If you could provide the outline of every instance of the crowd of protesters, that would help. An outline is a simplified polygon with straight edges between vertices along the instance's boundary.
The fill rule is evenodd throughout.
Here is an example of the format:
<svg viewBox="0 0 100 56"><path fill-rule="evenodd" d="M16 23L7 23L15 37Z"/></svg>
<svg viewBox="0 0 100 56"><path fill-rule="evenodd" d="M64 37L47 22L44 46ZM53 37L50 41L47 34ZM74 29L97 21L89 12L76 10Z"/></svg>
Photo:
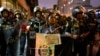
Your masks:
<svg viewBox="0 0 100 56"><path fill-rule="evenodd" d="M36 37L36 33L54 34L60 34L61 41L61 45L56 45L55 48L55 56L100 56L100 26L100 22L97 21L96 12L96 10L86 11L84 7L82 6L78 6L72 9L72 16L66 16L61 14L57 6L54 6L54 9L51 11L47 9L44 9L44 10L37 6L33 9L33 18L27 18L27 15L22 13L23 12L19 11L14 12L10 10L4 9L0 12L1 13L0 18L0 56L35 56L35 51ZM99 14L98 16L100 16Z"/></svg>

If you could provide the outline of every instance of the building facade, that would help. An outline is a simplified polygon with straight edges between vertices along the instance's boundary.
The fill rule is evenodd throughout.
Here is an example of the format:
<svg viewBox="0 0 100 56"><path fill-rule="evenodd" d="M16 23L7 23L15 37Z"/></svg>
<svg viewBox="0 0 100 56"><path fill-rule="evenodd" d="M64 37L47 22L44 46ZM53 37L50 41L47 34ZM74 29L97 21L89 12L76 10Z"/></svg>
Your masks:
<svg viewBox="0 0 100 56"><path fill-rule="evenodd" d="M60 11L64 14L71 15L71 10L76 6L84 6L87 10L92 8L92 6L90 4L90 0L58 0L58 4Z"/></svg>

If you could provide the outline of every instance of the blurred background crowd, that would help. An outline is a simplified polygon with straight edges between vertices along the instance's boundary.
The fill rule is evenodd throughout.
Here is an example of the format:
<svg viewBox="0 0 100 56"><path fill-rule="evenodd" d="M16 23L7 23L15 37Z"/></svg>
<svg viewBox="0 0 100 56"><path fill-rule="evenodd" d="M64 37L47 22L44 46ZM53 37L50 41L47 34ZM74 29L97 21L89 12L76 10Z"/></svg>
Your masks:
<svg viewBox="0 0 100 56"><path fill-rule="evenodd" d="M41 8L43 7L38 6L34 6L34 8L30 10L30 8L26 5L22 5L27 3L25 3L21 4L20 0L18 0L20 5L21 5L27 10L24 12L20 10L15 10L6 8L2 8L2 10L0 12L0 56L35 56L35 52L36 38L36 33L54 34L60 34L61 42L63 44L59 45L55 45L55 56L100 56L100 9L92 9L89 11L87 11L85 7L80 5L81 6L75 6L71 11L71 15L69 16L67 16L61 13L61 11L59 9L58 5L54 5L52 10L46 9ZM24 0L22 1L26 2Z"/></svg>

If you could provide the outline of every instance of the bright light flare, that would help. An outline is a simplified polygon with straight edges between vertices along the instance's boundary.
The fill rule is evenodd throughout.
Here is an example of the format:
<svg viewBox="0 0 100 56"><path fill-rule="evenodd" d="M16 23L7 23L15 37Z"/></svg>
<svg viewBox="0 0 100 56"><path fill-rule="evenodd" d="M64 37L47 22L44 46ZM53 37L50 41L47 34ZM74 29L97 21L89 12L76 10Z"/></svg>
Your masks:
<svg viewBox="0 0 100 56"><path fill-rule="evenodd" d="M26 28L28 31L30 28L29 24Z"/></svg>
<svg viewBox="0 0 100 56"><path fill-rule="evenodd" d="M0 7L0 11L2 11L4 8L5 7Z"/></svg>

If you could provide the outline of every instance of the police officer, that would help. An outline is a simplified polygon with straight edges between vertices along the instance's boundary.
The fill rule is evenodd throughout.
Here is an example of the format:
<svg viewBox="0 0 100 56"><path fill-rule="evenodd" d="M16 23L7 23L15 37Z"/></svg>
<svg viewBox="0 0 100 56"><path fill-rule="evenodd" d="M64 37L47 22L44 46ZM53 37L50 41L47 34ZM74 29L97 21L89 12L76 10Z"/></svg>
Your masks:
<svg viewBox="0 0 100 56"><path fill-rule="evenodd" d="M29 32L29 36L28 41L29 39L28 44L29 48L28 48L30 51L31 52L27 54L29 55L33 55L34 56L35 54L35 47L36 37L35 39L36 35L35 37L36 33L41 33L41 29L44 24L44 21L42 15L42 10L39 6L35 6L37 7L34 7L33 13L34 11L34 17L33 18L29 20L30 28Z"/></svg>
<svg viewBox="0 0 100 56"><path fill-rule="evenodd" d="M8 45L9 39L11 36L8 34L11 34L9 30L10 30L10 23L8 18L9 16L9 11L7 9L3 9L2 13L1 11L3 21L2 26L4 28L2 28L4 36L5 42L6 40L6 45ZM7 52L6 54L7 50L7 48L6 50L7 46L5 46L5 51L4 49L5 53L6 56Z"/></svg>
<svg viewBox="0 0 100 56"><path fill-rule="evenodd" d="M27 27L27 22L26 22L26 19L24 18L24 15L22 15L22 13L20 11L16 11L15 18L17 20L17 24L19 26L19 30L18 31L20 31L18 32L18 37L20 37L18 38L18 51L20 51L20 54L19 54L19 52L17 52L18 53L18 55L22 55L23 56L25 55L26 49L25 47L26 46L27 32L26 32L27 30L26 30L26 27Z"/></svg>
<svg viewBox="0 0 100 56"><path fill-rule="evenodd" d="M90 51L89 55L91 56L95 56L97 52L96 53L94 46L95 48L96 43L97 44L98 45L100 44L98 44L97 43L98 43L99 37L98 39L99 35L98 36L99 32L99 27L98 29L99 23L97 22L96 15L96 10L92 10L88 12L88 21L90 33L88 39L87 37L88 43L90 46L90 50L88 51ZM98 47L98 48L99 48L100 47ZM95 51L95 52L94 53L94 51Z"/></svg>
<svg viewBox="0 0 100 56"><path fill-rule="evenodd" d="M19 34L15 34L18 33L15 29L16 29L17 23L17 22L14 17L15 16L13 11L9 11L9 18L11 25L10 23L11 27L11 30L12 28L11 33L11 38L9 40L9 45L8 43L9 51L8 50L9 54L7 55L12 56L16 56L16 50L17 52L16 48L17 50L16 45L16 36ZM14 32L16 31L16 33Z"/></svg>
<svg viewBox="0 0 100 56"><path fill-rule="evenodd" d="M98 23L96 19L96 11L94 10L90 10L92 11L89 11L87 15L88 15L88 20L87 20L89 25L90 33L88 40L88 41L92 41L94 37L93 36L95 33L96 29L98 25Z"/></svg>
<svg viewBox="0 0 100 56"><path fill-rule="evenodd" d="M75 21L73 22L71 30L72 32L72 34L77 34L72 37L75 37L76 35L76 39L74 45L74 49L75 47L74 51L74 55L85 56L86 56L86 51L87 43L87 39L85 38L88 38L89 32L89 27L87 23L87 19L86 14L85 15L86 9L82 6L75 6L77 7L73 8L72 13L73 17L74 17L77 23L75 23Z"/></svg>
<svg viewBox="0 0 100 56"><path fill-rule="evenodd" d="M5 49L6 54L4 54L10 56L11 55L12 56L12 48L10 48L14 46L9 45L10 41L10 40L12 37L12 33L14 30L14 28L9 17L9 15L10 15L8 10L7 9L3 9L2 13L1 11L3 21L1 25L2 27L3 32L6 43L7 47L6 45L7 49L5 47L6 51Z"/></svg>
<svg viewBox="0 0 100 56"><path fill-rule="evenodd" d="M1 17L0 17L0 54L1 56L6 56L6 41L4 37L4 33L3 33L3 27L2 27L3 19L1 14ZM2 14L2 13L1 13Z"/></svg>

